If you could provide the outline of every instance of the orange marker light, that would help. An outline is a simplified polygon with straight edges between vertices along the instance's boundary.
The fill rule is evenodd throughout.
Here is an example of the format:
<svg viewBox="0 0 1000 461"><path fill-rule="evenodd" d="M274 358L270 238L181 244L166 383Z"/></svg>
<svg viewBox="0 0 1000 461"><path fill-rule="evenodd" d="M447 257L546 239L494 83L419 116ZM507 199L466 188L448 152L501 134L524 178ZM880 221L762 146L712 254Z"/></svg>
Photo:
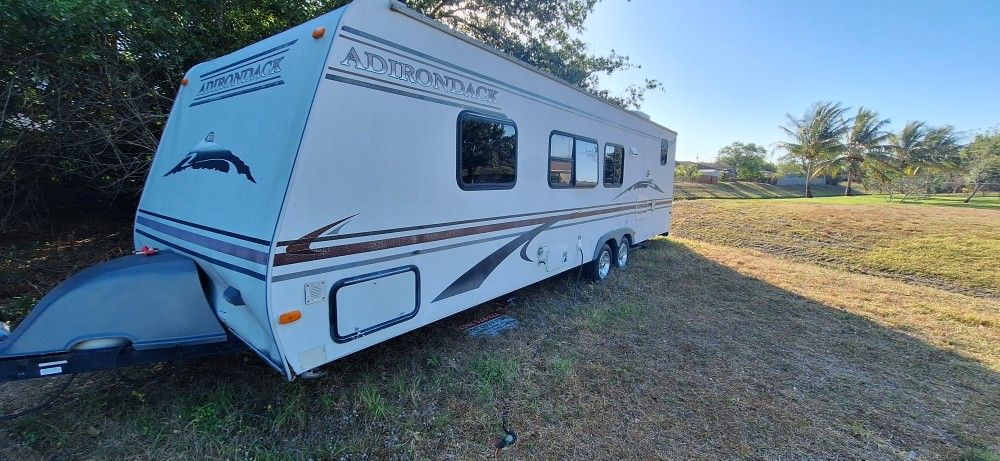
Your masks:
<svg viewBox="0 0 1000 461"><path fill-rule="evenodd" d="M181 83L182 86L187 86L189 82L190 81L186 78L182 78Z"/></svg>
<svg viewBox="0 0 1000 461"><path fill-rule="evenodd" d="M325 34L326 28L324 27L317 27L312 33L312 37L315 39L319 39L323 37Z"/></svg>
<svg viewBox="0 0 1000 461"><path fill-rule="evenodd" d="M302 315L299 310L294 310L281 314L278 319L280 324L287 324L292 323L301 319Z"/></svg>

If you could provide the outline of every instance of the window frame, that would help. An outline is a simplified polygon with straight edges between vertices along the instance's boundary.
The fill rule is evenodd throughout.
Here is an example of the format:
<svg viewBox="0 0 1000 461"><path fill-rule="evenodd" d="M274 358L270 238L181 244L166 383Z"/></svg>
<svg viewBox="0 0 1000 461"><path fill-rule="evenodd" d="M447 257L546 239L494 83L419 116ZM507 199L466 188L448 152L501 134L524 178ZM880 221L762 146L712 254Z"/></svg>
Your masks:
<svg viewBox="0 0 1000 461"><path fill-rule="evenodd" d="M600 143L595 139L557 130L552 130L549 137L549 141L546 172L547 182L550 188L555 189L595 189L601 182L601 162ZM552 138L556 135L567 137L573 140L572 145L571 182L568 186L560 183L553 183L551 179L552 147ZM594 144L598 147L597 170L598 175L597 180L593 186L580 186L576 185L576 169L577 161L576 142L577 140L589 142Z"/></svg>
<svg viewBox="0 0 1000 461"><path fill-rule="evenodd" d="M601 158L602 164L601 172L602 170L602 183L605 188L621 188L624 183L625 160L627 156L625 146L616 143L606 142L604 152ZM607 181L606 175L607 149L610 146L622 149L621 150L621 170L622 175L621 182L609 184Z"/></svg>
<svg viewBox="0 0 1000 461"><path fill-rule="evenodd" d="M458 115L456 125L456 181L459 187L464 191L487 190L507 190L512 189L517 185L518 171L518 159L519 129L513 120L500 116L490 115L475 111L469 110L463 110ZM463 139L462 134L462 125L464 121L470 119L477 119L507 125L513 126L514 130L514 182L506 183L464 183L462 175L462 143Z"/></svg>

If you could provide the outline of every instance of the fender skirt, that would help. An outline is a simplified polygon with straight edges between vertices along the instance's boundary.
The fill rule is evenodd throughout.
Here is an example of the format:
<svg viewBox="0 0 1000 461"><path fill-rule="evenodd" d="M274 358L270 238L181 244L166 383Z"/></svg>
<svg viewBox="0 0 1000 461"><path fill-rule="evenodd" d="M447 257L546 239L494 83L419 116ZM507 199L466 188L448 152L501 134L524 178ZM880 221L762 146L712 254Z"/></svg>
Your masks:
<svg viewBox="0 0 1000 461"><path fill-rule="evenodd" d="M238 342L231 340L206 299L195 262L174 252L164 251L151 256L133 255L112 260L89 268L71 277L47 294L8 337L0 336L0 382L172 359L179 355L187 357L216 349L233 350Z"/></svg>

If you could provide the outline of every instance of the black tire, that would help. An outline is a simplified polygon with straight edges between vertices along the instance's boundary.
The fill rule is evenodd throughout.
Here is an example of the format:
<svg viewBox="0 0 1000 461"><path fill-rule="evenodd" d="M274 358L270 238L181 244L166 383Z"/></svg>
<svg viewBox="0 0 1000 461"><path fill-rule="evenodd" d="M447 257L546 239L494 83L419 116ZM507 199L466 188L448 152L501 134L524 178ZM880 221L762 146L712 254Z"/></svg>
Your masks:
<svg viewBox="0 0 1000 461"><path fill-rule="evenodd" d="M610 276L613 265L613 252L610 246L605 242L598 253L597 258L588 264L588 272L593 281L602 281L606 279Z"/></svg>
<svg viewBox="0 0 1000 461"><path fill-rule="evenodd" d="M614 259L615 267L621 269L626 268L630 261L631 249L631 240L629 236L624 236L615 251Z"/></svg>

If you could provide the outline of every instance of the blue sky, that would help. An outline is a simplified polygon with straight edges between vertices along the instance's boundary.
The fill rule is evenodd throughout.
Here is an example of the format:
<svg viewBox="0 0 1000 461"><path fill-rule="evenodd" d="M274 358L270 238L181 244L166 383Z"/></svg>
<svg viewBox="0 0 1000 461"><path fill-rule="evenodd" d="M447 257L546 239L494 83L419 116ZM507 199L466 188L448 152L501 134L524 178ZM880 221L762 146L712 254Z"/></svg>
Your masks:
<svg viewBox="0 0 1000 461"><path fill-rule="evenodd" d="M629 56L643 68L601 78L603 86L614 91L647 77L663 81L666 91L649 93L642 109L656 121L678 131L678 160L713 160L719 148L733 141L754 142L771 149L772 143L784 138L777 126L784 123L786 113L800 114L817 100L840 101L853 108L864 105L891 119L896 130L909 120L924 120L933 125L949 124L966 133L1000 125L1000 0L907 1L731 0L696 1L652 0L603 0L589 19L584 37L594 52L605 53L612 49Z"/></svg>

